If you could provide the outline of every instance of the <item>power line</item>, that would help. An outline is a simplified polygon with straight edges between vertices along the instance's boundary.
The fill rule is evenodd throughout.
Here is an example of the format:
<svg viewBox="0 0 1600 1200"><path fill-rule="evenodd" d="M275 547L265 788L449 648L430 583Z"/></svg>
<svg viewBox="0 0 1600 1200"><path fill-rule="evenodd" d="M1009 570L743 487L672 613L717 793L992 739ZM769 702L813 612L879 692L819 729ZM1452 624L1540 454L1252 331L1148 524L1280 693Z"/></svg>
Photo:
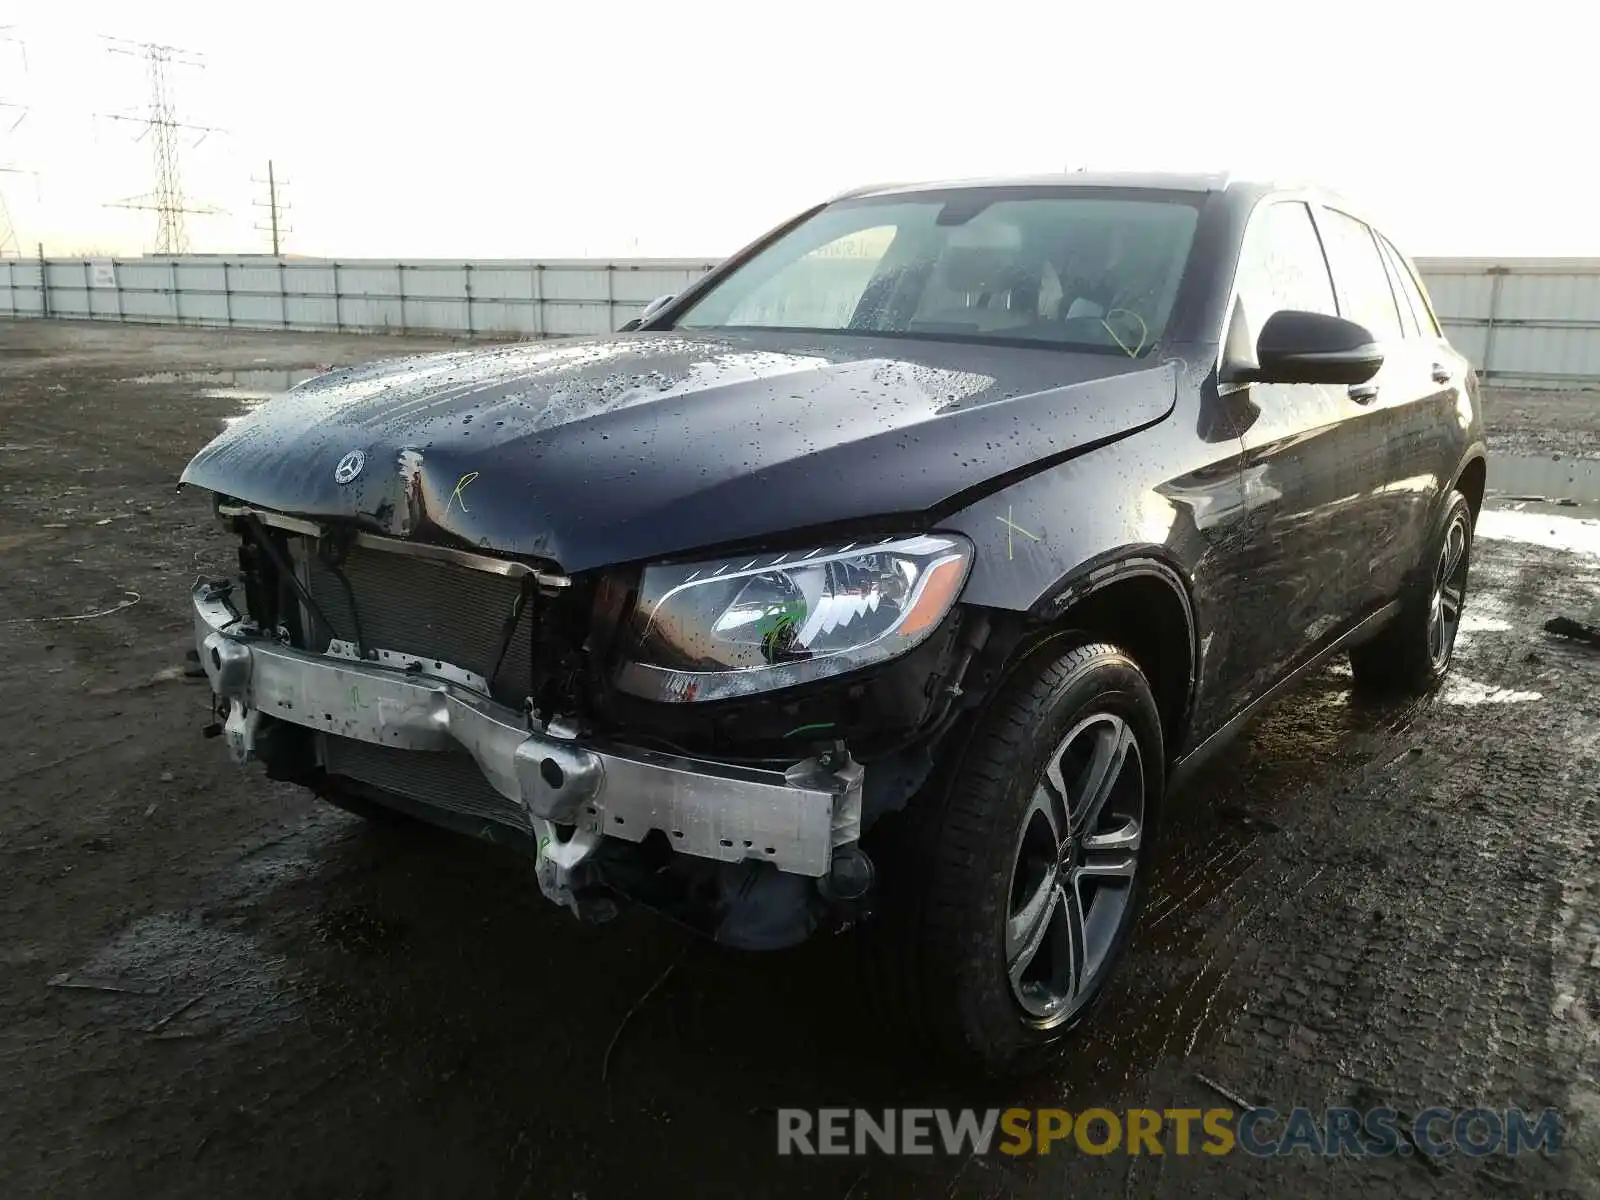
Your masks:
<svg viewBox="0 0 1600 1200"><path fill-rule="evenodd" d="M282 189L287 186L287 181L276 178L273 161L269 159L267 165L267 178L263 180L252 177L252 182L267 187L266 200L254 200L255 207L267 209L269 223L265 225L258 224L253 227L258 231L270 233L272 253L275 258L281 256L282 237L293 230L282 221L290 206L281 201Z"/></svg>
<svg viewBox="0 0 1600 1200"><path fill-rule="evenodd" d="M28 69L25 41L14 33L18 26L4 24L0 29L0 42L9 42L18 46L25 74Z"/></svg>
<svg viewBox="0 0 1600 1200"><path fill-rule="evenodd" d="M172 255L188 253L189 243L185 215L214 215L223 211L212 205L187 204L182 185L179 155L179 131L199 132L195 145L218 128L177 121L167 78L167 67L174 64L204 69L205 63L200 55L168 45L106 37L109 52L144 59L151 89L147 115L100 114L108 119L135 123L144 127L137 138L151 137L155 184L153 192L112 203L111 207L154 211L157 215L155 253Z"/></svg>

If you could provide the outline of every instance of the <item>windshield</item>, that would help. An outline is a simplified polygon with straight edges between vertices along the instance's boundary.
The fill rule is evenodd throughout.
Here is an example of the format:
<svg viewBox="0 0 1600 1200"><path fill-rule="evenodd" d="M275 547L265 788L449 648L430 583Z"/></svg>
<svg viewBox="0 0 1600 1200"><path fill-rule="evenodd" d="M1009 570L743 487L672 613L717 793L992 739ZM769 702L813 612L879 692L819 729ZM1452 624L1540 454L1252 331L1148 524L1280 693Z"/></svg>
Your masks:
<svg viewBox="0 0 1600 1200"><path fill-rule="evenodd" d="M1159 343L1173 305L1193 238L1199 195L1151 191L1111 196L1085 191L1024 192L970 189L844 201L828 206L762 250L716 285L673 322L680 329L779 329L1042 344L1141 356Z"/></svg>

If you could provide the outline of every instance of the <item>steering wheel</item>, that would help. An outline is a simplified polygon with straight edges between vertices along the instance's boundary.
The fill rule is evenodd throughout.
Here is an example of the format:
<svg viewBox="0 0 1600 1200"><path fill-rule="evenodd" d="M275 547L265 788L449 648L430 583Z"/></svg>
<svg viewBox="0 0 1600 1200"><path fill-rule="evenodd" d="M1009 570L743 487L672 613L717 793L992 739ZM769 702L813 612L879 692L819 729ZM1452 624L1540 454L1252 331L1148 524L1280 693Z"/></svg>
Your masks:
<svg viewBox="0 0 1600 1200"><path fill-rule="evenodd" d="M1107 310L1099 322L1107 333L1130 358L1138 356L1149 340L1149 332L1147 323L1138 313L1131 309L1116 306ZM1110 324L1110 320L1119 316L1129 318L1138 325L1138 339L1135 345L1131 347Z"/></svg>

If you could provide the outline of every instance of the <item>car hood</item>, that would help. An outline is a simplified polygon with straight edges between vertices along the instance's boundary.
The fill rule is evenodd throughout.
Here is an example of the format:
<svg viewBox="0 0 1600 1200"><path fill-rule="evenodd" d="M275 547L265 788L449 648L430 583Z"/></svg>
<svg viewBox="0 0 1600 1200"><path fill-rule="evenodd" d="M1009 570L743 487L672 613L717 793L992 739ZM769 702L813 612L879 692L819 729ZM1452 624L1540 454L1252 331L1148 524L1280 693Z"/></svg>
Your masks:
<svg viewBox="0 0 1600 1200"><path fill-rule="evenodd" d="M513 345L413 357L343 369L313 378L234 422L190 462L181 480L255 505L313 518L347 520L375 532L544 558L571 572L866 518L927 515L954 500L1160 420L1174 405L1176 366L1098 354L891 339L773 333L697 335L669 332Z"/></svg>

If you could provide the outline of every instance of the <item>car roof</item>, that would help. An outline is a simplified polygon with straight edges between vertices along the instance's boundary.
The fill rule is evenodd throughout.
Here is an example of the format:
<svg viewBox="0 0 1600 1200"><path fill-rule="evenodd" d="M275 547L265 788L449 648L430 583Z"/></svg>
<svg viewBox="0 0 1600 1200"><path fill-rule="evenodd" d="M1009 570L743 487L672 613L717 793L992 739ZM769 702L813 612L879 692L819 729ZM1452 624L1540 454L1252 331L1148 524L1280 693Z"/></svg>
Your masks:
<svg viewBox="0 0 1600 1200"><path fill-rule="evenodd" d="M960 188L1078 187L1155 189L1197 192L1224 191L1234 179L1226 172L1072 171L1048 174L872 184L852 189L836 197L883 196Z"/></svg>
<svg viewBox="0 0 1600 1200"><path fill-rule="evenodd" d="M874 198L961 189L1069 188L1073 187L1160 190L1201 194L1212 193L1225 194L1227 201L1248 210L1256 200L1268 195L1284 195L1311 200L1367 220L1360 206L1335 191L1308 181L1244 177L1232 172L1094 171L1083 170L1046 174L870 184L852 189L831 197L830 202L868 197Z"/></svg>

